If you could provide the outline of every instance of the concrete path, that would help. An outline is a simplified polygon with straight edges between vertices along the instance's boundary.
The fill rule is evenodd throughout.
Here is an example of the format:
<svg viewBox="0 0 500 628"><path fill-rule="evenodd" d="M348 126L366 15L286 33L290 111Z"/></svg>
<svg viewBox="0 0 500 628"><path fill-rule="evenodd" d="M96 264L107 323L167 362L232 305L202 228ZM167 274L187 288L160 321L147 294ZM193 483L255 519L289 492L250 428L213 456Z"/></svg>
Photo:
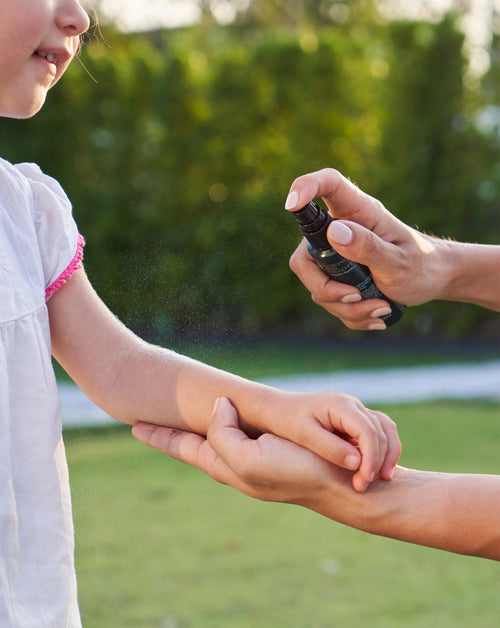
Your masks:
<svg viewBox="0 0 500 628"><path fill-rule="evenodd" d="M494 361L463 364L453 364L372 370L355 370L262 379L262 382L282 389L308 392L323 390L336 390L352 394L360 398L366 405L387 403L394 404L443 399L451 399L464 400L468 399L500 401L500 360ZM64 427L109 425L115 422L96 406L73 384L59 383Z"/></svg>

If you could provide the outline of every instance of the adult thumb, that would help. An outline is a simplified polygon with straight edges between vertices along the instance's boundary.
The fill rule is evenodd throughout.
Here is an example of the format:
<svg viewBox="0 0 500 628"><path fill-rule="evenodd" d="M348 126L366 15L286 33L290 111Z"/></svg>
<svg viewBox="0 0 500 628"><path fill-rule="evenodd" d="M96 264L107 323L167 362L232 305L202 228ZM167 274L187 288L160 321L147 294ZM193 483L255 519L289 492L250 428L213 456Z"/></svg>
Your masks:
<svg viewBox="0 0 500 628"><path fill-rule="evenodd" d="M382 271L390 267L393 262L393 252L390 245L370 230L365 228L357 223L347 221L335 220L329 225L327 236L330 243L335 250L347 259L360 263L367 266L373 271L377 270Z"/></svg>

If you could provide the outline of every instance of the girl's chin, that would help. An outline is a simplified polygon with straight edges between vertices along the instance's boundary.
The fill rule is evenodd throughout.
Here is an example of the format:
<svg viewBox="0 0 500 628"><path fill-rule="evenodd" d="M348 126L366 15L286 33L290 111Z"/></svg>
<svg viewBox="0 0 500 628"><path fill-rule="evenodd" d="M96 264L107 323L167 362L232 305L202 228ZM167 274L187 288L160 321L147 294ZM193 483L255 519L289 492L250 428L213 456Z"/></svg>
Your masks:
<svg viewBox="0 0 500 628"><path fill-rule="evenodd" d="M28 119L39 113L45 102L45 97L24 104L13 107L3 107L0 103L0 117L15 119Z"/></svg>

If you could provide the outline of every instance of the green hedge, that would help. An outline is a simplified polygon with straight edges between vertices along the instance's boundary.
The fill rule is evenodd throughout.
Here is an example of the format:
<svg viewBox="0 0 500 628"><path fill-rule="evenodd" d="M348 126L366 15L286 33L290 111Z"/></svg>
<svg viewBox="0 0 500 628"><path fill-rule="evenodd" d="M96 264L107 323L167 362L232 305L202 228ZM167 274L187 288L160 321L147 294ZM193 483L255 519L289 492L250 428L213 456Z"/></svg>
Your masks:
<svg viewBox="0 0 500 628"><path fill-rule="evenodd" d="M406 221L439 235L497 243L500 235L491 138L478 132L472 120L479 105L463 87L462 37L447 18L440 24L394 23L367 28L355 25L294 32L276 28L257 31L229 28L195 28L149 35L122 35L111 31L85 48L81 59L49 96L48 106L31 121L1 121L3 155L15 161L34 160L61 181L74 203L77 222L87 239L86 268L97 290L114 311L129 325L153 333L243 334L282 331L297 333L343 333L340 325L310 302L309 295L288 269L288 258L299 239L295 223L282 207L290 184L297 175L326 166L337 167ZM407 314L392 334L430 333L467 334L489 327L490 316L475 307L434 304Z"/></svg>

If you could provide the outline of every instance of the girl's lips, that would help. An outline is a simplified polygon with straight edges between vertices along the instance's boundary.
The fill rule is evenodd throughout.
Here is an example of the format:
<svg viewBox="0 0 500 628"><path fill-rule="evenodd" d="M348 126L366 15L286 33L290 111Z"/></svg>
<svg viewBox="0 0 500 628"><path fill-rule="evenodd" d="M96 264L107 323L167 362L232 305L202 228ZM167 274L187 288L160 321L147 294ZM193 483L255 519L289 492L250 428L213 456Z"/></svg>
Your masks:
<svg viewBox="0 0 500 628"><path fill-rule="evenodd" d="M48 52L39 51L35 51L35 55L47 59L48 62L57 65L58 58L57 57L54 53Z"/></svg>
<svg viewBox="0 0 500 628"><path fill-rule="evenodd" d="M46 59L48 63L53 64L59 66L65 65L70 62L73 57L73 52L64 47L58 48L51 48L41 49L35 50L34 55L41 58Z"/></svg>
<svg viewBox="0 0 500 628"><path fill-rule="evenodd" d="M32 56L33 61L37 67L37 76L42 81L44 85L47 81L46 87L50 87L54 84L59 73L58 61L52 57L50 58L36 51Z"/></svg>
<svg viewBox="0 0 500 628"><path fill-rule="evenodd" d="M66 47L47 47L45 48L35 50L32 56L35 62L41 66L46 74L50 77L53 85L57 81L64 72L67 66L73 58L73 53L69 51Z"/></svg>

